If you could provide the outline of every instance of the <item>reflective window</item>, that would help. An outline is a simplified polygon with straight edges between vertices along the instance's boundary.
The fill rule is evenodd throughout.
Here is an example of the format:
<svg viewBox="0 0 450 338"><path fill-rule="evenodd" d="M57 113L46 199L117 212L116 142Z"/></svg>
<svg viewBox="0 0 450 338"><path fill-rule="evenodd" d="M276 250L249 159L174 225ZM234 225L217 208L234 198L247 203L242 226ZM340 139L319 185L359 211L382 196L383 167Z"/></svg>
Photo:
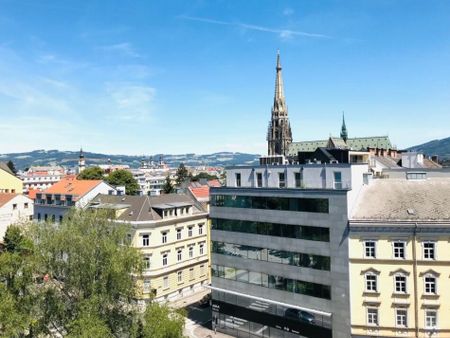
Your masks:
<svg viewBox="0 0 450 338"><path fill-rule="evenodd" d="M291 279L280 276L273 275L252 271L248 271L244 269L236 269L232 267L228 267L216 265L211 265L212 272L212 276L217 277L235 280L241 282L253 284L269 288L295 293L302 294L325 299L331 299L331 290L330 286L321 284Z"/></svg>
<svg viewBox="0 0 450 338"><path fill-rule="evenodd" d="M304 212L327 213L329 212L329 200L324 198L298 198L276 197L239 196L231 195L212 195L211 206L224 207L242 208L263 209L276 210L299 211Z"/></svg>
<svg viewBox="0 0 450 338"><path fill-rule="evenodd" d="M271 236L293 238L329 242L329 229L324 227L297 225L283 224L263 222L259 222L238 220L233 220L217 218L212 218L212 229L217 230L248 233Z"/></svg>

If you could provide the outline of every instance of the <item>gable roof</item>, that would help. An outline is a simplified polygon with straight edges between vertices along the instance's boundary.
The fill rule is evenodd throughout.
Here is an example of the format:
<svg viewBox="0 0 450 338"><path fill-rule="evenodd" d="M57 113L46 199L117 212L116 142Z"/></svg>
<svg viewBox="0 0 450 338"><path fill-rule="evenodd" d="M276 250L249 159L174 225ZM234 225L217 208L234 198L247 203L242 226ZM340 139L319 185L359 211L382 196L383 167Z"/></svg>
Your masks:
<svg viewBox="0 0 450 338"><path fill-rule="evenodd" d="M209 199L209 186L208 186L204 185L206 186L194 187L190 187L188 188L197 200L202 201L208 201Z"/></svg>
<svg viewBox="0 0 450 338"><path fill-rule="evenodd" d="M8 166L6 162L0 162L0 169L1 169L14 176L15 176L15 175Z"/></svg>
<svg viewBox="0 0 450 338"><path fill-rule="evenodd" d="M2 207L7 203L13 199L20 194L12 193L0 193L0 207Z"/></svg>
<svg viewBox="0 0 450 338"><path fill-rule="evenodd" d="M394 149L390 141L388 136L372 136L370 137L362 137L348 138L346 143L342 138L336 137L331 137L326 140L304 141L291 143L289 147L288 155L295 156L298 152L302 151L309 152L315 151L319 147L327 147L329 140L332 140L336 147L344 147L349 148L352 150L367 150L369 148Z"/></svg>
<svg viewBox="0 0 450 338"><path fill-rule="evenodd" d="M90 206L91 208L102 209L123 210L115 219L129 222L134 221L153 221L162 220L162 217L154 210L166 205L175 207L176 206L189 205L193 207L193 216L199 213L203 213L203 211L197 208L193 200L188 196L184 194L167 194L156 196L140 196L118 195L109 195L99 194L91 201ZM170 220L177 220L171 218Z"/></svg>
<svg viewBox="0 0 450 338"><path fill-rule="evenodd" d="M42 192L45 194L62 194L83 196L90 191L103 182L102 180L79 180L74 176L66 176L56 183L47 189Z"/></svg>

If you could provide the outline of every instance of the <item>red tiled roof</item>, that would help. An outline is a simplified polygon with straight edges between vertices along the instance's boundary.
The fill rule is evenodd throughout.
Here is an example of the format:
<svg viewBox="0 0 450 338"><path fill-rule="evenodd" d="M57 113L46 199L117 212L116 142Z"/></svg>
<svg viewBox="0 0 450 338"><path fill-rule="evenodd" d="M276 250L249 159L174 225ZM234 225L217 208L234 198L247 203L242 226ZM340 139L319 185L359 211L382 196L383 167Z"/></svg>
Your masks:
<svg viewBox="0 0 450 338"><path fill-rule="evenodd" d="M221 187L221 184L218 179L212 179L214 180L209 180L208 182L208 186L211 187Z"/></svg>
<svg viewBox="0 0 450 338"><path fill-rule="evenodd" d="M42 192L45 194L66 194L83 196L103 181L101 180L77 180L75 175L71 176L67 176L62 179L47 189Z"/></svg>
<svg viewBox="0 0 450 338"><path fill-rule="evenodd" d="M0 207L1 207L17 196L19 195L15 193L0 193Z"/></svg>
<svg viewBox="0 0 450 338"><path fill-rule="evenodd" d="M28 198L31 198L32 200L36 199L36 195L39 191L40 193L40 191L36 189L31 188L29 189L28 190Z"/></svg>
<svg viewBox="0 0 450 338"><path fill-rule="evenodd" d="M197 199L209 198L209 187L207 186L203 186L199 187L189 187L189 189L196 198Z"/></svg>

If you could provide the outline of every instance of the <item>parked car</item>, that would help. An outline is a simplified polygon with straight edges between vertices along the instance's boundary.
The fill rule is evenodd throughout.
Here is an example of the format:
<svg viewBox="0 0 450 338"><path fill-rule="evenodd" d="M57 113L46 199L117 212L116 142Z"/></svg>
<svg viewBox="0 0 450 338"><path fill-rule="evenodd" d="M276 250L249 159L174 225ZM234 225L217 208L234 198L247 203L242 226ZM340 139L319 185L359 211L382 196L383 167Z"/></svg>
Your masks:
<svg viewBox="0 0 450 338"><path fill-rule="evenodd" d="M288 308L285 312L285 317L297 320L311 324L314 324L315 320L315 319L314 315L308 312L301 310L292 308Z"/></svg>
<svg viewBox="0 0 450 338"><path fill-rule="evenodd" d="M202 307L208 307L210 304L211 299L211 295L210 293L206 295L199 301L199 306Z"/></svg>

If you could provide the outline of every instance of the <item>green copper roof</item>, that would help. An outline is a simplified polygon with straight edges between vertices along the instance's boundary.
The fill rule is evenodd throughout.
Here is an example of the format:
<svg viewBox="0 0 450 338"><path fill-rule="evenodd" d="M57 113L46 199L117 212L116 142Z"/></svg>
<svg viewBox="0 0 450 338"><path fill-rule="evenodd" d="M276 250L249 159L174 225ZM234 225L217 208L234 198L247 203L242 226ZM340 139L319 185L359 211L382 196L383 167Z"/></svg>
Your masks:
<svg viewBox="0 0 450 338"><path fill-rule="evenodd" d="M349 149L357 151L363 150L367 150L369 148L394 149L390 141L388 136L374 136L372 137L367 137L349 138L346 143ZM317 140L315 141L309 141L295 142L291 143L289 149L288 154L292 156L292 155L296 155L300 151L315 151L319 147L326 147L328 143L328 140ZM333 137L332 139L336 145L335 139L341 140L342 142L337 142L342 145L343 139Z"/></svg>

